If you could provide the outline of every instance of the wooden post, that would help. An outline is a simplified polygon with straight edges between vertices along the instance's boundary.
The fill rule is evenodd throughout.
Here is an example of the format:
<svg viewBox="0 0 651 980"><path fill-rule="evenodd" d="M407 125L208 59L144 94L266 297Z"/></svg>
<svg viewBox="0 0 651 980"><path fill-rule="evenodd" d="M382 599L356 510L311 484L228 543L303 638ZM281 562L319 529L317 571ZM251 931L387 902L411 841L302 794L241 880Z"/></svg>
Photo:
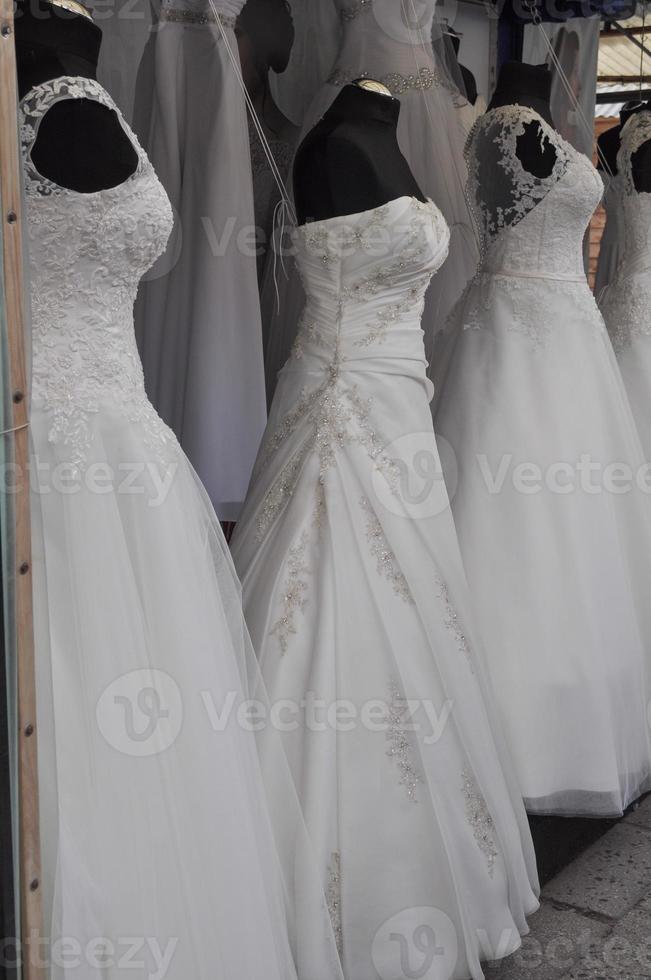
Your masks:
<svg viewBox="0 0 651 980"><path fill-rule="evenodd" d="M42 934L35 674L32 605L32 579L30 519L28 410L23 289L23 264L20 153L18 141L16 65L13 14L13 0L0 0L0 202L4 244L3 261L9 360L15 434L6 438L13 438L17 489L14 498L15 538L15 607L17 648L19 768L20 901L21 913L23 980L40 980L44 975L40 945L29 940Z"/></svg>

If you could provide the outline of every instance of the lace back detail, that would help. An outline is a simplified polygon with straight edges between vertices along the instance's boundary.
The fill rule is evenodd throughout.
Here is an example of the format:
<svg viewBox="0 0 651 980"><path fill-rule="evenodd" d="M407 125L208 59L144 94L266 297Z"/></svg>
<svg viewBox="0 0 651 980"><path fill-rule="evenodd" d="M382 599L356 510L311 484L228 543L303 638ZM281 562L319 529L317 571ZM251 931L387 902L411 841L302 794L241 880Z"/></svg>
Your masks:
<svg viewBox="0 0 651 980"><path fill-rule="evenodd" d="M138 155L139 164L131 179L139 175L142 171L147 158L135 135L129 127L116 104L98 81L89 78L64 76L41 84L30 90L20 103L21 123L20 139L23 163L26 179L26 194L35 191L42 196L70 192L39 173L32 160L32 150L37 138L40 123L49 110L57 103L73 99L82 99L94 101L114 112Z"/></svg>
<svg viewBox="0 0 651 980"><path fill-rule="evenodd" d="M624 185L624 191L628 196L637 194L634 182L632 158L643 145L651 139L651 112L642 111L629 118L621 131L621 142L617 157L617 168Z"/></svg>
<svg viewBox="0 0 651 980"><path fill-rule="evenodd" d="M506 228L513 227L541 202L564 175L570 162L570 153L564 141L533 109L516 105L494 108L478 119L470 133L466 145L469 195L485 248ZM557 155L551 174L547 177L541 178L526 171L517 155L518 141L531 122L539 126L541 148L552 146Z"/></svg>

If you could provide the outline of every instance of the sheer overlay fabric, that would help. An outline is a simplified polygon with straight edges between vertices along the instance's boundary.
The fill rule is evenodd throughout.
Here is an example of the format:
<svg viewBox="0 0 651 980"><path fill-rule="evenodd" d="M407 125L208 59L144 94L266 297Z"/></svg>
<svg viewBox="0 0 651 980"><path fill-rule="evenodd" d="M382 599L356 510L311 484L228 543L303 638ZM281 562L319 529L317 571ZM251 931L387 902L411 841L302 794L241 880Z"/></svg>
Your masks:
<svg viewBox="0 0 651 980"><path fill-rule="evenodd" d="M133 329L133 304L140 277L162 251L173 226L171 207L150 163L105 90L94 80L66 77L34 87L20 104L33 310L32 472L34 479L34 573L46 975L50 980L165 976L173 980L233 978L329 980L340 975L334 938L285 758L271 731L264 736L265 768L262 773L252 724L246 722L249 698L269 714L242 614L240 588L220 527L209 500L176 439L148 402ZM38 173L30 156L41 120L53 105L66 99L91 99L116 112L139 155L137 169L121 186L85 195L56 185Z"/></svg>

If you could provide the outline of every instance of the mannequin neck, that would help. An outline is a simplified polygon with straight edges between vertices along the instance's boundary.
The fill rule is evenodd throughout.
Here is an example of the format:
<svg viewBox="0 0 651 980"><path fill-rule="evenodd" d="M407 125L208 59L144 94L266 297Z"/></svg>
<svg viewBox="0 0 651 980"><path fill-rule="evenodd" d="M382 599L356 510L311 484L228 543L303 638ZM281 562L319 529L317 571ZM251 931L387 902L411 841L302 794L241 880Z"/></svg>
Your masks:
<svg viewBox="0 0 651 980"><path fill-rule="evenodd" d="M644 111L651 111L651 103L647 102L641 102L623 107L620 113L620 124L622 128L628 120L633 116Z"/></svg>
<svg viewBox="0 0 651 980"><path fill-rule="evenodd" d="M52 6L41 0L19 0L16 22L16 45L19 87L19 93L22 98L32 87L62 76L96 78L102 37L100 29L85 17Z"/></svg>
<svg viewBox="0 0 651 980"><path fill-rule="evenodd" d="M550 105L552 74L546 66L529 65L518 62L507 62L501 69L497 86L489 107L494 108L515 104L531 108L541 116L549 125L554 126Z"/></svg>
<svg viewBox="0 0 651 980"><path fill-rule="evenodd" d="M324 120L331 122L356 122L365 123L371 120L376 122L385 123L395 131L397 127L400 110L400 103L397 99L350 84L344 87L324 116Z"/></svg>

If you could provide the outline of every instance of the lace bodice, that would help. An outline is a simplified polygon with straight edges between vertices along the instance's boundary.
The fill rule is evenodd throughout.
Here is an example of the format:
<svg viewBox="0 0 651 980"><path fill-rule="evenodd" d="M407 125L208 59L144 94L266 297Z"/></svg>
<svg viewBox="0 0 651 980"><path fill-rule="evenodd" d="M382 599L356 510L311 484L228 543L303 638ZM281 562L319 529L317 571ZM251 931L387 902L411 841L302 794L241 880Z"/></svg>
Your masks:
<svg viewBox="0 0 651 980"><path fill-rule="evenodd" d="M161 448L173 439L146 398L141 364L134 336L133 307L139 282L165 248L173 223L170 203L146 155L108 94L95 80L65 77L34 87L21 102L21 140L25 180L32 314L32 399L34 409L46 411L51 417L50 440L66 448L74 467L84 467L92 441L91 417L104 409L145 425L147 437ZM69 99L93 99L115 112L138 153L138 165L132 176L119 186L94 193L81 193L58 186L38 173L31 156L41 120L55 103Z"/></svg>
<svg viewBox="0 0 651 980"><path fill-rule="evenodd" d="M294 232L298 263L307 297L307 301L294 351L294 362L310 357L312 370L320 366L334 374L342 370L378 370L378 360L390 361L389 370L401 370L396 366L404 357L419 361L418 370L423 373L424 358L420 325L426 289L432 276L446 258L449 241L448 227L434 203L422 203L413 198L403 197L370 211L303 225Z"/></svg>
<svg viewBox="0 0 651 980"><path fill-rule="evenodd" d="M617 214L618 243L620 247L619 261L615 275L601 297L601 307L615 351L619 355L628 349L634 341L643 338L646 344L651 336L651 319L649 313L651 309L651 193L636 191L632 163L635 154L651 137L651 113L644 111L630 117L621 129L621 143L617 159L617 174L610 179L608 222Z"/></svg>
<svg viewBox="0 0 651 980"><path fill-rule="evenodd" d="M336 85L346 84L359 77L369 77L383 82L395 95L430 88L434 85L445 85L465 103L437 65L430 39L437 0L334 0L342 20L343 36L339 56L329 81Z"/></svg>
<svg viewBox="0 0 651 980"><path fill-rule="evenodd" d="M651 266L651 194L637 191L634 184L633 167L633 156L647 141L651 140L651 112L643 111L630 116L621 131L621 143L617 158L617 175L613 182L614 198L613 204L620 208L622 224L622 241L623 247L620 265L622 272L627 273L636 270L640 265Z"/></svg>
<svg viewBox="0 0 651 980"><path fill-rule="evenodd" d="M467 159L469 175L468 192L481 233L484 272L551 276L561 278L580 279L584 278L583 245L584 233L604 191L601 179L588 159L573 148L532 109L515 105L492 109L478 120L470 133L467 144ZM552 171L548 177L540 178L526 172L517 155L518 140L530 122L539 125L541 148L552 146L556 154Z"/></svg>

